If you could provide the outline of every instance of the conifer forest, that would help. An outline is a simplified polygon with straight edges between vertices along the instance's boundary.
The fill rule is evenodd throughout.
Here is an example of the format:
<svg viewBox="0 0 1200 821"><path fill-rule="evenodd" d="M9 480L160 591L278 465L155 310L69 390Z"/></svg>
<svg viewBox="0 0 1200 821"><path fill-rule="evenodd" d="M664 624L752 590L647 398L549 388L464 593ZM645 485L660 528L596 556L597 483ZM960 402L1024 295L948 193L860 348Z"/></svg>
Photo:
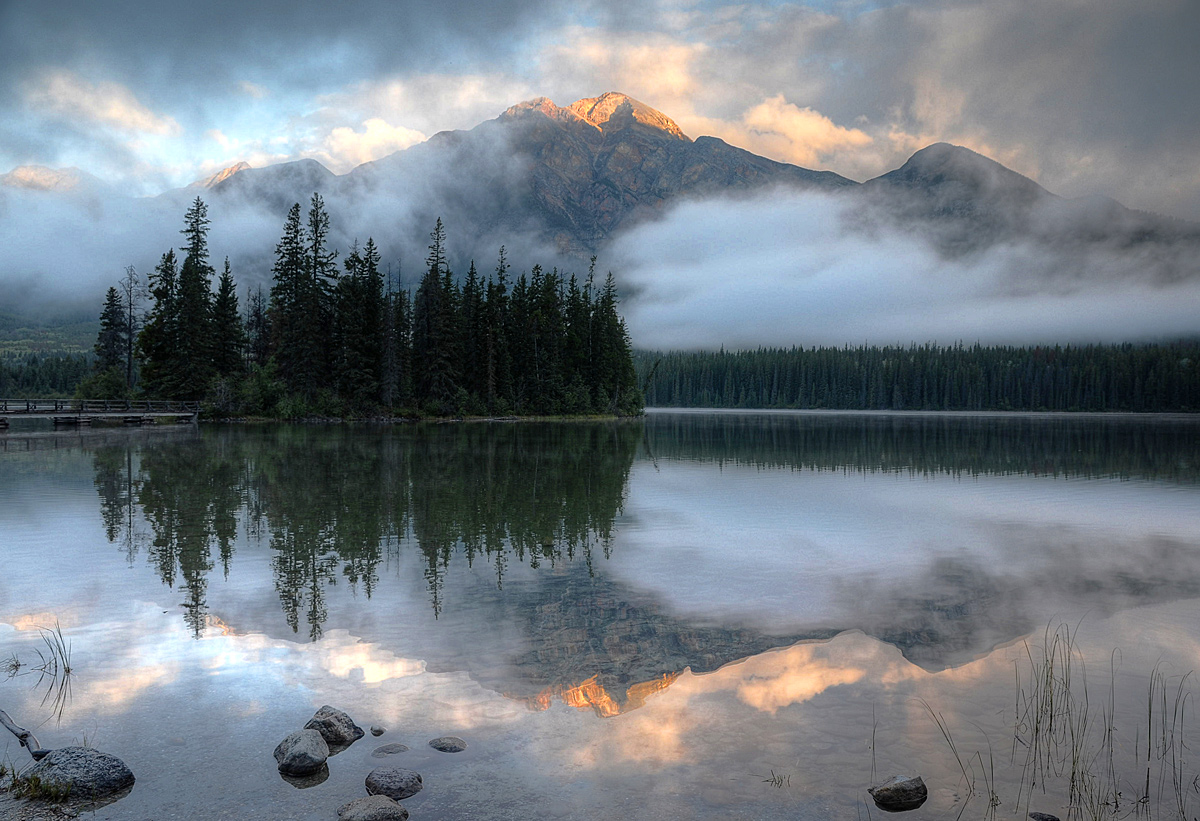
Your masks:
<svg viewBox="0 0 1200 821"><path fill-rule="evenodd" d="M296 203L288 213L276 248L270 290L248 293L244 307L227 257L217 275L207 243L210 222L206 205L198 196L185 213L182 248L165 252L144 287L131 267L120 284L107 290L92 371L77 389L81 398L143 397L205 401L214 414L281 417L412 415L637 415L642 409L628 333L617 308L618 296L612 275L596 283L594 261L585 279L536 266L514 277L502 246L494 270L484 275L472 263L464 277L456 277L448 262L446 229L439 218L432 232L424 274L414 292L387 283L374 239L352 246L342 259L329 242L329 215L320 196L315 193L306 212Z"/></svg>

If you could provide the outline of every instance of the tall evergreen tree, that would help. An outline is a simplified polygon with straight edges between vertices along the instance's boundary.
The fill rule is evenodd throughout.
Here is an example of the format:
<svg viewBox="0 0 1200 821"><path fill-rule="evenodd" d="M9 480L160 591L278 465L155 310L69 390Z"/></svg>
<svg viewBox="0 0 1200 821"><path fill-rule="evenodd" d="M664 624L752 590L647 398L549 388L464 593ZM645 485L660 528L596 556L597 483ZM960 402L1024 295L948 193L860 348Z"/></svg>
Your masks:
<svg viewBox="0 0 1200 821"><path fill-rule="evenodd" d="M439 217L430 236L431 242L427 259L428 267L418 287L413 306L413 327L412 334L414 390L418 402L432 403L444 412L452 410L459 386L456 289L446 260L445 229Z"/></svg>
<svg viewBox="0 0 1200 821"><path fill-rule="evenodd" d="M271 349L271 332L268 314L268 304L261 287L252 292L248 291L245 324L247 340L246 354L248 366L261 368L267 364Z"/></svg>
<svg viewBox="0 0 1200 821"><path fill-rule="evenodd" d="M212 321L213 363L215 373L222 377L237 377L245 372L246 331L241 318L235 284L232 274L228 257L226 256L222 273L219 278L217 294L213 303Z"/></svg>
<svg viewBox="0 0 1200 821"><path fill-rule="evenodd" d="M165 393L172 398L197 398L203 394L215 372L213 362L212 311L212 293L211 282L214 271L208 260L207 235L210 223L206 204L198 196L185 214L185 225L181 232L186 237L185 256L179 271L177 313L178 332L173 359L172 374Z"/></svg>
<svg viewBox="0 0 1200 821"><path fill-rule="evenodd" d="M151 298L153 302L142 329L137 338L137 351L142 364L141 390L149 396L169 396L172 384L175 380L174 371L176 364L174 354L177 346L179 333L178 292L178 265L174 250L164 253L149 280Z"/></svg>
<svg viewBox="0 0 1200 821"><path fill-rule="evenodd" d="M125 346L127 334L127 323L125 307L117 288L111 286L106 293L105 303L100 318L100 330L94 348L96 356L94 368L98 373L113 370L123 372L125 361Z"/></svg>

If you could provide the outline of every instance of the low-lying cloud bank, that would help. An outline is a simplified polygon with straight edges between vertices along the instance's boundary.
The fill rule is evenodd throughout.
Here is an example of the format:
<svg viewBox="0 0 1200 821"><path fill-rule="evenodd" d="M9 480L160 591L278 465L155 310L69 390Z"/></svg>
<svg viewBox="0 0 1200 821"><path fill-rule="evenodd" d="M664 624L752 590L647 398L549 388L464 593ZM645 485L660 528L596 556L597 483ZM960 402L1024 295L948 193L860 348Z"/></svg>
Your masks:
<svg viewBox="0 0 1200 821"><path fill-rule="evenodd" d="M900 229L880 217L863 197L775 190L756 195L682 203L617 235L600 256L600 269L616 273L634 346L651 349L742 349L767 346L922 343L1051 344L1164 340L1200 334L1200 263L1194 245L1151 243L1121 249L1102 242L1056 241L1043 222L1040 239L997 244L953 259L936 249L923 230ZM148 274L165 250L182 242L179 232L189 193L142 200L84 195L65 197L7 188L0 190L0 310L37 314L97 316L105 289L119 280L128 264ZM435 208L437 168L415 176L407 171L376 187L354 185L326 197L334 228L333 244L344 256L352 240L374 237L402 287L413 287L421 273ZM482 191L510 190L508 185L482 185L449 198L475 205L445 211L453 269L463 275L471 257L485 276L493 268L498 245L506 242L516 274L537 262L584 274L587 260L558 256L531 225L516 232L495 224L482 229L481 214L507 206L482 199ZM216 268L228 254L241 289L270 286L273 257L287 211L247 197L212 198L202 191L210 205L210 246Z"/></svg>
<svg viewBox="0 0 1200 821"><path fill-rule="evenodd" d="M918 234L862 218L863 200L836 195L775 192L748 199L722 199L685 203L619 237L604 263L617 272L627 297L622 306L636 347L650 349L744 349L762 346L940 343L1028 344L1148 341L1200 334L1200 279L1195 261L1181 266L1191 274L1180 277L1179 249L1147 248L1135 250L1026 243L1001 244L965 257L949 260Z"/></svg>

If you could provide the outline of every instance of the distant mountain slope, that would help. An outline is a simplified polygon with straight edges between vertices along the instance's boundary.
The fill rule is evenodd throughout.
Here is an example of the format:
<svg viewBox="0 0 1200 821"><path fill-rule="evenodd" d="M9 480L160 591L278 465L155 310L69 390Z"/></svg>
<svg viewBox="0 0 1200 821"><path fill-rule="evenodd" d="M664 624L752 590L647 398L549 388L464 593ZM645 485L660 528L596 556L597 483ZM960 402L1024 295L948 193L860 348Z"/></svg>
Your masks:
<svg viewBox="0 0 1200 821"><path fill-rule="evenodd" d="M916 152L902 167L866 182L862 187L874 216L927 234L944 253L956 255L982 250L998 243L1033 242L1063 251L1113 250L1136 251L1164 248L1200 250L1200 226L1161 216L1132 210L1107 197L1066 199L1051 193L1033 181L984 156L962 147L939 143ZM1166 276L1183 275L1188 265L1186 252L1178 262L1163 269Z"/></svg>

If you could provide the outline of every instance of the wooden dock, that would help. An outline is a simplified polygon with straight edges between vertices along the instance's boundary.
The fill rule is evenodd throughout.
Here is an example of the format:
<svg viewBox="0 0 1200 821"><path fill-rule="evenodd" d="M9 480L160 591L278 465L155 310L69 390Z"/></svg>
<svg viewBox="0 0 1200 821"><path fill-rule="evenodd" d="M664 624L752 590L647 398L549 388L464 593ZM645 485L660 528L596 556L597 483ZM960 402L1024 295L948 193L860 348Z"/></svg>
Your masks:
<svg viewBox="0 0 1200 821"><path fill-rule="evenodd" d="M173 421L179 423L197 423L200 407L198 402L163 400L142 400L0 399L0 431L8 430L11 418L48 418L55 427L68 427L90 426L94 420L118 420L127 425L153 424L162 421Z"/></svg>

